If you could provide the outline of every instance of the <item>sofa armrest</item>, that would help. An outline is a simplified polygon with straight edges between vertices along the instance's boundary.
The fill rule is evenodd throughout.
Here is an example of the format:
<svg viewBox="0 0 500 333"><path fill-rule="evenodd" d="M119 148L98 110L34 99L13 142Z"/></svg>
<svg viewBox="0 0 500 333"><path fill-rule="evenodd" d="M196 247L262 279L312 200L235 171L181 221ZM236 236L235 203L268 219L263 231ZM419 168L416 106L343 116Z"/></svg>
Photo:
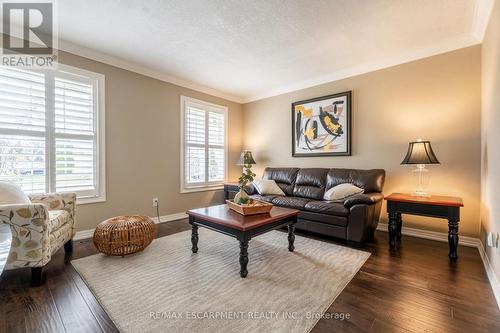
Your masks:
<svg viewBox="0 0 500 333"><path fill-rule="evenodd" d="M44 204L35 203L29 204L22 204L0 205L0 223L4 223L10 226L12 234L12 247L6 267L8 269L22 267L37 267L45 265L50 259L51 254L49 250L50 244L49 240L48 227L49 216L47 208Z"/></svg>
<svg viewBox="0 0 500 333"><path fill-rule="evenodd" d="M245 186L244 191L249 195L258 194L258 192L253 184L254 183L250 183Z"/></svg>
<svg viewBox="0 0 500 333"><path fill-rule="evenodd" d="M373 193L359 194L352 196L348 198L344 201L344 207L349 208L355 205L360 204L364 204L371 205L383 200L384 197L382 193L375 192Z"/></svg>

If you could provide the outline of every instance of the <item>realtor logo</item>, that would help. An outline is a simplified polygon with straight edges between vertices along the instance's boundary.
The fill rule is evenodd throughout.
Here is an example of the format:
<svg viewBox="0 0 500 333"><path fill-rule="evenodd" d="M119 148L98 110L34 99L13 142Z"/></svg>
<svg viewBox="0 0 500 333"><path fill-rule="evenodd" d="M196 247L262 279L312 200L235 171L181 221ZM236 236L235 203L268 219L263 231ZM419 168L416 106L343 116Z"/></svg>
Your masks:
<svg viewBox="0 0 500 333"><path fill-rule="evenodd" d="M22 67L37 67L54 68L56 58L57 59L55 42L58 40L55 38L54 9L54 3L45 1L43 2L20 2L6 1L2 3L2 56L1 63L3 66Z"/></svg>

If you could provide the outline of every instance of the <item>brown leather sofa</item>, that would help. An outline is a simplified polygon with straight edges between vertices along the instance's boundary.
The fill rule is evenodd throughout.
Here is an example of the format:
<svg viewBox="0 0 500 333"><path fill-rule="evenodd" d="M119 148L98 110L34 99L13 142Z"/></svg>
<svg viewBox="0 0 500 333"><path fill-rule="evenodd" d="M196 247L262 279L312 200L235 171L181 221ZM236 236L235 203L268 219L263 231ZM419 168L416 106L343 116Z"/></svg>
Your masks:
<svg viewBox="0 0 500 333"><path fill-rule="evenodd" d="M259 195L253 186L249 186L245 189L251 197L273 203L276 206L292 208L300 210L299 220L296 226L299 229L343 239L349 242L361 243L372 238L378 223L383 199L382 191L385 180L385 170L381 169L366 170L348 169L302 168L266 168L262 178L275 180L278 186L282 189L286 196L264 195ZM324 193L331 188L342 183L351 183L364 189L364 193L347 198L344 202L328 202L323 200Z"/></svg>

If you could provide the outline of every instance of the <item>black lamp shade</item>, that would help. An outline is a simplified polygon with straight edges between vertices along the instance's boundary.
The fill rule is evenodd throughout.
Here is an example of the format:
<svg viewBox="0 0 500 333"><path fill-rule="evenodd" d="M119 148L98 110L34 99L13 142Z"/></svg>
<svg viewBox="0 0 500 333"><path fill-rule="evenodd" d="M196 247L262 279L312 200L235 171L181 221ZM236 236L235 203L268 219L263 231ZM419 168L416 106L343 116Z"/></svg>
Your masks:
<svg viewBox="0 0 500 333"><path fill-rule="evenodd" d="M430 141L417 141L415 142L410 142L409 144L408 151L404 159L400 164L440 164L432 149Z"/></svg>
<svg viewBox="0 0 500 333"><path fill-rule="evenodd" d="M256 164L255 160L253 158L251 151L243 151L240 156L239 161L238 159L237 165L254 164Z"/></svg>

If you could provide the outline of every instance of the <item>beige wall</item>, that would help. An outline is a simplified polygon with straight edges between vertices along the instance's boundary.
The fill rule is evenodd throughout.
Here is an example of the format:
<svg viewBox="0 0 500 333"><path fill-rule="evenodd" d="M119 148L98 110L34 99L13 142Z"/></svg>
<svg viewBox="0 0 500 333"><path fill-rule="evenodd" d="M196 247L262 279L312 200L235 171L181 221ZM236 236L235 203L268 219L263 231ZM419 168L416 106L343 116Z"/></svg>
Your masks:
<svg viewBox="0 0 500 333"><path fill-rule="evenodd" d="M383 168L387 170L386 194L396 191L408 192L413 190L412 168L399 165L407 150L408 142L420 138L430 140L442 165L429 167L432 175L430 189L431 193L454 195L463 197L465 205L460 226L460 234L477 237L479 233L480 155L481 47L476 46L386 69L250 103L244 105L244 148L251 149L258 164L255 169L260 173L265 166L334 167L361 168ZM352 109L353 122L352 131L352 157L331 157L291 158L291 102L340 92L353 90ZM447 232L447 222L438 219L406 217L405 221L408 226L443 232ZM381 221L387 221L385 212Z"/></svg>
<svg viewBox="0 0 500 333"><path fill-rule="evenodd" d="M487 232L491 232L500 233L500 151L499 147L500 141L500 25L500 2L496 1L482 47L482 132L483 136L482 145L482 189L481 212L481 241L486 245L486 236ZM500 280L500 250L493 248L485 248L486 252L493 266L497 276Z"/></svg>
<svg viewBox="0 0 500 333"><path fill-rule="evenodd" d="M77 206L77 231L93 228L102 220L116 215L127 214L144 214L152 216L156 215L152 202L153 197L160 198L160 215L182 212L190 208L203 206L223 201L222 191L214 191L180 194L180 96L185 95L229 107L229 152L230 178L236 178L241 169L235 165L241 151L242 133L241 135L242 113L241 105L108 65L60 51L60 62L69 65L104 74L106 82L106 148L107 202Z"/></svg>

